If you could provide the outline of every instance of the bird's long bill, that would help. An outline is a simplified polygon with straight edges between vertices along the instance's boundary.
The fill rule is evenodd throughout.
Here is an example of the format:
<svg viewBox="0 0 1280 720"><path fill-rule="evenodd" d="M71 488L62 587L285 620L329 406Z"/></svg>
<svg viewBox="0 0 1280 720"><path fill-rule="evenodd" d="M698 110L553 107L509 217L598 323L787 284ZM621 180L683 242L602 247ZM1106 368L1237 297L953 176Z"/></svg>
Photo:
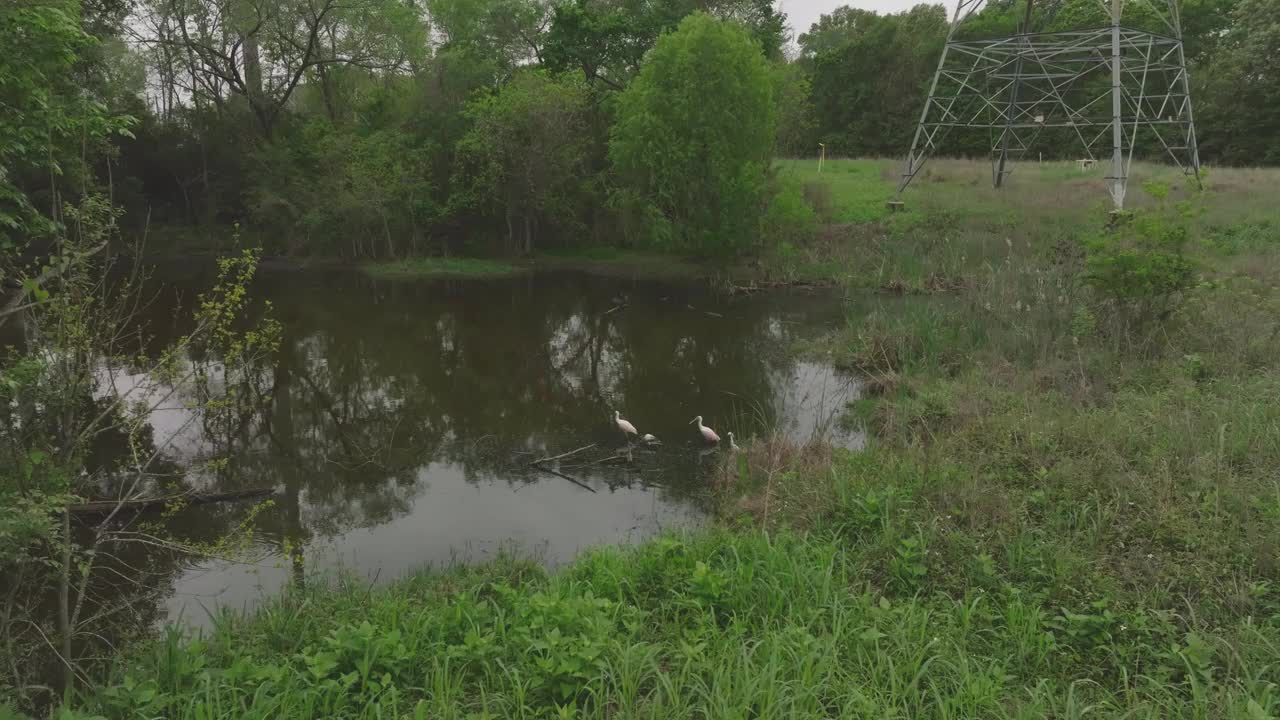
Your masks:
<svg viewBox="0 0 1280 720"><path fill-rule="evenodd" d="M698 418L695 417L695 418L688 422L690 423L687 424L695 424L693 423L697 422Z"/></svg>

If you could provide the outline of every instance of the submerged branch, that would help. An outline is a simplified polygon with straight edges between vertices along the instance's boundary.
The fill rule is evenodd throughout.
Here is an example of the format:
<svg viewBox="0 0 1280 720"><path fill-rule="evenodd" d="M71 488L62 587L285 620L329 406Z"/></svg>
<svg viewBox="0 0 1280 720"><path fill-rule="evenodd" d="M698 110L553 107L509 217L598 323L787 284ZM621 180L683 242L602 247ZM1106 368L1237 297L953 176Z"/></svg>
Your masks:
<svg viewBox="0 0 1280 720"><path fill-rule="evenodd" d="M541 465L533 465L540 471L557 476L593 493L597 493L595 489L576 479L560 472Z"/></svg>
<svg viewBox="0 0 1280 720"><path fill-rule="evenodd" d="M102 500L70 505L67 510L74 515L95 515L108 514L123 510L143 510L157 508L173 502L183 502L189 504L199 504L261 497L273 494L274 488L256 488L252 489L217 493L184 493L160 497L125 500Z"/></svg>

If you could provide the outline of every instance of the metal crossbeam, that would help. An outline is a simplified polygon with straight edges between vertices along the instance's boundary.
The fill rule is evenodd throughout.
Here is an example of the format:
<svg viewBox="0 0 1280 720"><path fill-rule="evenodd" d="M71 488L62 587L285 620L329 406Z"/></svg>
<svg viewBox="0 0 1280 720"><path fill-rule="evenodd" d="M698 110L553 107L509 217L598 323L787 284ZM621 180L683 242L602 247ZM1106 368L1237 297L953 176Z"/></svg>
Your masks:
<svg viewBox="0 0 1280 720"><path fill-rule="evenodd" d="M985 0L957 0L947 39L917 125L897 191L898 199L953 128L989 130L994 186L1003 186L1009 159L1024 156L1046 128L1070 129L1089 160L1110 136L1111 166L1107 179L1114 206L1123 210L1129 169L1140 137L1150 139L1198 183L1200 166L1177 0L1099 0L1111 23L1105 27L1041 31L1033 29L1033 0L1026 0L1024 20L1017 35L987 39L965 38L966 23L983 5ZM1146 5L1160 24L1152 29L1124 25L1125 5Z"/></svg>

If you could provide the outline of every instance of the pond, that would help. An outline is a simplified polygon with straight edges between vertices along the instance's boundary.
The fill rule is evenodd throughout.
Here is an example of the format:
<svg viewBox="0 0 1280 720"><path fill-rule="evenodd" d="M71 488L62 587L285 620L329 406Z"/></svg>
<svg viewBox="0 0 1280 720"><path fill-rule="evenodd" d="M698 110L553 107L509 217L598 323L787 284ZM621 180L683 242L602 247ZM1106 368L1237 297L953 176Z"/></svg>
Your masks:
<svg viewBox="0 0 1280 720"><path fill-rule="evenodd" d="M863 438L837 421L860 389L857 381L822 364L797 359L793 344L829 331L845 322L842 302L831 295L780 292L734 297L701 286L567 273L531 273L503 279L435 280L371 279L351 270L264 270L255 283L255 295L270 301L283 330L280 352L263 374L266 401L254 417L232 428L209 428L174 401L152 415L156 441L195 487L208 492L270 487L275 495L250 525L246 559L234 562L151 556L134 564L156 589L156 618L203 624L215 607L249 608L299 575L342 568L374 582L385 582L418 568L484 560L509 547L558 565L590 545L640 540L670 528L697 525L708 508L708 489L726 448L707 449L690 419L699 414L723 436L732 430L740 442L777 429L801 441L820 434L834 443L857 447ZM145 317L157 348L183 331L196 296L212 282L208 272L178 267L160 270L164 289ZM245 515L246 503L215 503L189 507L168 523L187 539L208 541L235 530ZM625 459L614 455L629 446L613 422L613 410L662 441L655 447L635 447ZM534 468L532 460L588 448L558 461ZM230 461L210 469L208 459L227 456Z"/></svg>

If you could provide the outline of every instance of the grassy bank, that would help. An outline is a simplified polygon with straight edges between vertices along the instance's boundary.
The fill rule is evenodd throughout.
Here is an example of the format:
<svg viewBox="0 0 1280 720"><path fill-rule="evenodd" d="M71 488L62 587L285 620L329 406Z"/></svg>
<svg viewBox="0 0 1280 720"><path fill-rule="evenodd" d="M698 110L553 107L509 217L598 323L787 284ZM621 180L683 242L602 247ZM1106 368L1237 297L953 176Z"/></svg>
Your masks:
<svg viewBox="0 0 1280 720"><path fill-rule="evenodd" d="M609 246L597 246L586 248L569 248L537 254L530 262L530 266L537 269L578 271L600 276L623 277L636 277L660 280L693 281L715 276L719 270L714 266L692 259L635 250L630 250Z"/></svg>
<svg viewBox="0 0 1280 720"><path fill-rule="evenodd" d="M424 258L408 258L397 260L369 262L360 265L360 269L367 274L375 277L394 278L469 277L496 277L507 276L521 272L525 269L516 264L503 261L477 258L459 258L428 257Z"/></svg>
<svg viewBox="0 0 1280 720"><path fill-rule="evenodd" d="M1243 623L1213 632L1184 629L1179 615L1121 606L1058 604L1049 589L1056 570L1033 553L1007 571L994 559L976 555L963 572L969 588L955 597L938 591L943 565L917 532L897 522L907 497L859 492L846 494L836 513L808 534L709 531L689 538L668 537L633 549L595 551L555 576L523 563L503 561L481 568L409 580L374 593L362 582L294 592L249 618L224 616L211 636L194 643L171 636L137 658L118 683L85 708L109 717L225 718L400 717L429 718L518 717L904 717L1077 717L1087 708L1096 717L1243 717L1274 702L1267 684L1275 658L1272 630Z"/></svg>
<svg viewBox="0 0 1280 720"><path fill-rule="evenodd" d="M871 428L872 447L858 454L760 437L724 460L720 479L721 523L701 532L590 552L555 574L515 560L406 580L382 591L356 581L297 589L250 616L226 615L199 641L176 636L140 649L81 708L106 717L233 718L373 717L918 718L1280 718L1280 258L1280 212L1245 191L1244 179L1275 189L1280 174L1218 171L1198 204L1180 185L1130 190L1141 212L1115 234L1099 234L1106 211L1097 179L1046 166L999 196L982 188L983 164L940 163L905 213L857 222L797 252L848 271L841 281L853 286L942 293L934 300L851 309L847 325L811 349L867 377L867 393L848 418ZM831 212L871 212L863 193L889 165L851 162L847 190L830 192Z"/></svg>

